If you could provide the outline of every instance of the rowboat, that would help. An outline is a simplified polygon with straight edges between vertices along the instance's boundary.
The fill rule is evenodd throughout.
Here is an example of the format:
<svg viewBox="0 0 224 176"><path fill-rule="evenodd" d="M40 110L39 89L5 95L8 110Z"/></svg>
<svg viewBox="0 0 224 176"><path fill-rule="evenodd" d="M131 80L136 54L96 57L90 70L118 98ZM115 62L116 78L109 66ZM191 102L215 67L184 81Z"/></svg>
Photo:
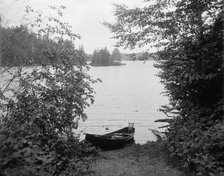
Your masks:
<svg viewBox="0 0 224 176"><path fill-rule="evenodd" d="M92 143L92 145L103 150L110 150L117 149L125 147L126 144L134 142L134 136L135 128L133 127L125 127L123 128L113 132L109 133L103 135L93 134L86 133L85 139L91 143Z"/></svg>

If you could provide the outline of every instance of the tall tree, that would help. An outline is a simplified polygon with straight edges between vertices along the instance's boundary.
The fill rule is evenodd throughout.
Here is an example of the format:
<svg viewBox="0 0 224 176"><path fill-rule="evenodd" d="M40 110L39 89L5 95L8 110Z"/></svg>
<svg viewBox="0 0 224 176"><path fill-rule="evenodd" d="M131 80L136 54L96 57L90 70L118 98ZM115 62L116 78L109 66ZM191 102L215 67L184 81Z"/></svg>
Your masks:
<svg viewBox="0 0 224 176"><path fill-rule="evenodd" d="M85 59L85 63L88 59L89 61L89 57L86 53L84 49L84 47L82 44L80 47L79 45L78 51L80 56L83 56L81 57Z"/></svg>
<svg viewBox="0 0 224 176"><path fill-rule="evenodd" d="M115 61L120 62L121 62L121 56L120 52L118 48L115 48L112 53L111 58L111 62L117 62Z"/></svg>
<svg viewBox="0 0 224 176"><path fill-rule="evenodd" d="M95 65L109 65L110 63L110 53L107 49L106 46L104 49L98 50L94 50L92 60L92 64Z"/></svg>
<svg viewBox="0 0 224 176"><path fill-rule="evenodd" d="M98 51L96 50L94 50L92 58L92 63L94 64L98 64L98 57L99 59Z"/></svg>
<svg viewBox="0 0 224 176"><path fill-rule="evenodd" d="M100 60L102 64L107 65L110 63L110 53L106 47L100 51L100 56L101 54Z"/></svg>
<svg viewBox="0 0 224 176"><path fill-rule="evenodd" d="M119 40L117 45L124 45L132 48L137 45L142 46L150 43L156 45L160 49L158 62L156 66L162 69L159 76L166 89L166 93L169 97L170 101L170 106L163 106L162 111L172 118L167 131L168 142L167 140L168 149L171 155L183 161L185 165L195 169L198 175L218 174L223 171L224 166L223 157L224 145L223 140L224 136L223 111L223 76L223 67L222 63L223 49L222 33L223 21L223 14L222 12L223 4L221 0L183 0L175 1L165 0L155 1L145 0L146 4L144 8L137 8L131 9L122 5L116 5L115 13L117 20L116 24L105 23L115 35L114 38Z"/></svg>

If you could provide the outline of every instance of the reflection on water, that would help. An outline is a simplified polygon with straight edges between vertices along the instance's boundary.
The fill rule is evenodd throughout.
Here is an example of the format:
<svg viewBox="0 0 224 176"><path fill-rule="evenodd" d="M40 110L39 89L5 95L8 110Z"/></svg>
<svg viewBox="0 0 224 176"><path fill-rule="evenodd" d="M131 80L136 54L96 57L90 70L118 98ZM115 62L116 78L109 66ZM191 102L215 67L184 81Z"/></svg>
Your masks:
<svg viewBox="0 0 224 176"><path fill-rule="evenodd" d="M89 74L95 78L99 78L104 82L93 85L96 93L95 98L95 103L91 107L86 110L88 118L85 122L81 122L79 129L85 132L96 133L105 133L128 125L128 122L134 122L136 130L135 135L135 141L138 143L144 143L150 140L155 140L154 135L148 130L157 128L163 124L154 122L156 119L165 118L165 115L157 111L161 105L167 104L168 99L160 93L164 91L163 86L159 81L159 79L156 75L159 70L153 67L154 61L148 61L145 63L137 61L133 62L131 61L127 61L125 66L97 67L92 67Z"/></svg>

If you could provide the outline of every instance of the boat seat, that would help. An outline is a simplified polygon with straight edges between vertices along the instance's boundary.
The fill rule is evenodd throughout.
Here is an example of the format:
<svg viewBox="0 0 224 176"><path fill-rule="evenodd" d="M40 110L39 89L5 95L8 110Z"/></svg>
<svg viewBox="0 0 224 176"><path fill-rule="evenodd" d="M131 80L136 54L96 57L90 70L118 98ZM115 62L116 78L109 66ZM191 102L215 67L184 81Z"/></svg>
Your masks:
<svg viewBox="0 0 224 176"><path fill-rule="evenodd" d="M126 136L129 136L131 134L129 133L116 133L112 136L124 136L122 137Z"/></svg>
<svg viewBox="0 0 224 176"><path fill-rule="evenodd" d="M122 139L123 136L112 136L112 139Z"/></svg>
<svg viewBox="0 0 224 176"><path fill-rule="evenodd" d="M114 136L122 136L124 134L122 133L114 133Z"/></svg>

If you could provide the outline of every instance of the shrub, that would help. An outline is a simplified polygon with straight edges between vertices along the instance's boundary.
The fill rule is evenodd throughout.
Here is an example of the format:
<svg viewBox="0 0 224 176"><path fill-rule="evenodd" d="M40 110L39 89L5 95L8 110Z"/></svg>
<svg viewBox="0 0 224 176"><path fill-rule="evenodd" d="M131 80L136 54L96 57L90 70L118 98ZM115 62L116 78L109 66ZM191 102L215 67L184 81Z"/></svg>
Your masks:
<svg viewBox="0 0 224 176"><path fill-rule="evenodd" d="M168 122L167 135L167 146L171 157L183 162L185 167L189 167L196 172L197 175L218 175L223 172L223 113L223 74L224 70L223 63L223 4L221 0L212 0L208 1L196 0L186 0L174 1L162 0L157 2L145 1L146 5L142 8L135 8L131 9L123 5L116 5L115 13L117 20L114 24L108 23L104 23L115 34L114 38L119 40L117 44L132 48L137 45L141 46L148 44L159 47L158 58L158 62L154 65L161 70L159 76L166 89L165 93L169 98L169 105L160 108L169 118L165 121Z"/></svg>
<svg viewBox="0 0 224 176"><path fill-rule="evenodd" d="M37 67L22 67L10 68L6 68L2 69L13 76L6 85L4 89L0 91L0 96L1 100L0 104L2 115L0 125L0 175L6 176L51 175L83 175L83 172L88 172L88 164L91 159L90 154L96 153L96 149L90 148L89 144L79 141L79 136L72 131L77 128L79 120L86 120L85 108L94 102L93 95L93 88L89 85L96 82L87 73L89 68L86 64L86 58L72 45L74 37L77 35L71 33L66 24L61 22L55 18L48 18L54 20L58 25L56 30L52 26L51 31L59 31L60 40L52 38L45 30L42 42L46 44L53 43L54 45L44 47L38 51L39 55L33 51L33 58L25 58L32 65L36 58L38 62L43 60L42 65ZM63 40L62 34L66 34L70 40ZM25 50L17 50L15 55L19 55ZM52 36L58 36L56 33ZM11 93L6 95L9 91Z"/></svg>

